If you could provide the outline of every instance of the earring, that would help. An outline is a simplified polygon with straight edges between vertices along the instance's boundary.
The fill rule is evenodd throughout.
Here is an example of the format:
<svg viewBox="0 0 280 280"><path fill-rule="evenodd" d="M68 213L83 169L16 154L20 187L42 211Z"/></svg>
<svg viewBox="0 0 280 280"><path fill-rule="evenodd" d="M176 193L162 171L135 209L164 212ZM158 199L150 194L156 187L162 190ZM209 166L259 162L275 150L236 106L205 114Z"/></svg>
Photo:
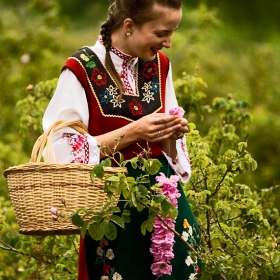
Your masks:
<svg viewBox="0 0 280 280"><path fill-rule="evenodd" d="M129 32L127 32L126 35L129 36L132 34Z"/></svg>

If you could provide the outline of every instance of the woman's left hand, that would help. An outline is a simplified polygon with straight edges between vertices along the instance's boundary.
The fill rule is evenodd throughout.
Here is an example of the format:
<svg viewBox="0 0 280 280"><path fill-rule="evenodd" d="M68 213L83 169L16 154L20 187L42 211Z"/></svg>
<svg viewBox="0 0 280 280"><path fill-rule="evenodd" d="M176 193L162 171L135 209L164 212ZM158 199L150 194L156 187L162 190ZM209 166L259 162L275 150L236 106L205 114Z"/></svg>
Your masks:
<svg viewBox="0 0 280 280"><path fill-rule="evenodd" d="M188 132L188 123L187 119L183 118L182 118L181 122L181 126L180 128L175 130L173 134L168 138L171 140L176 140L184 137L184 134Z"/></svg>

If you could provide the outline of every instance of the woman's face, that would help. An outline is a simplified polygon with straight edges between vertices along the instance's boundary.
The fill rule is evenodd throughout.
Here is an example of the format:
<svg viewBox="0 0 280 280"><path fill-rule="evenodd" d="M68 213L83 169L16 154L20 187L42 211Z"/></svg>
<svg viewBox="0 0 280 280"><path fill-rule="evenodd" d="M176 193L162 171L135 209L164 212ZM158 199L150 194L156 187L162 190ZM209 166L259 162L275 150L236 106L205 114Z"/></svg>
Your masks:
<svg viewBox="0 0 280 280"><path fill-rule="evenodd" d="M170 48L173 33L177 28L181 20L182 16L182 9L175 10L171 8L155 5L153 10L160 14L160 16L153 20L145 23L141 25L133 25L131 35L127 39L126 46L127 50L124 50L124 52L134 57L139 57L146 61L150 61L154 59L157 52L163 48Z"/></svg>

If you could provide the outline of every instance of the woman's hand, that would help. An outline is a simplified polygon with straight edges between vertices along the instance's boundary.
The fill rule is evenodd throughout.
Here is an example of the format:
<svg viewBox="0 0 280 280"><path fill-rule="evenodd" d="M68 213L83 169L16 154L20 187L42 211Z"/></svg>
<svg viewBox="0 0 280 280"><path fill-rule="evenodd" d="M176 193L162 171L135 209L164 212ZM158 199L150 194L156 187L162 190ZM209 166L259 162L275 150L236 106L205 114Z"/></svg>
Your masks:
<svg viewBox="0 0 280 280"><path fill-rule="evenodd" d="M170 139L172 140L176 140L184 137L185 133L189 132L188 131L188 121L184 118L182 118L181 121L181 127L179 129L175 130L173 134L171 135Z"/></svg>
<svg viewBox="0 0 280 280"><path fill-rule="evenodd" d="M177 115L171 115L163 113L154 113L143 117L136 121L132 122L125 126L110 132L95 137L100 145L107 148L106 152L110 154L111 151L115 149L120 150L128 146L141 140L145 140L154 143L159 141L163 150L173 158L176 154L176 140L183 137L184 133L188 132L187 124L187 120ZM125 135L119 143L117 147L115 147L116 144L114 139L119 138L121 135Z"/></svg>
<svg viewBox="0 0 280 280"><path fill-rule="evenodd" d="M136 121L133 123L138 127L136 128L139 139L146 140L150 142L159 142L163 140L168 139L175 140L181 137L188 131L187 126L187 120L180 117L176 115L170 115L163 113L152 113L154 114L147 115Z"/></svg>

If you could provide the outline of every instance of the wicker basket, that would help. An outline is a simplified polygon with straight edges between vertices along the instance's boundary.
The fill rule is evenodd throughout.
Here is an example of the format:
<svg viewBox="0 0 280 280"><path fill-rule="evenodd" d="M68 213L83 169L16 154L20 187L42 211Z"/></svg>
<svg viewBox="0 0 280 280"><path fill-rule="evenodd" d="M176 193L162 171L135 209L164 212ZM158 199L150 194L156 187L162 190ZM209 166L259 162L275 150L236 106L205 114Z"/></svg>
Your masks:
<svg viewBox="0 0 280 280"><path fill-rule="evenodd" d="M61 201L61 197L66 199L67 212L69 210L75 211L80 208L92 208L95 210L99 210L107 200L107 197L103 190L104 180L96 178L93 184L90 178L90 172L94 165L72 163L68 164L54 163L49 162L56 162L51 139L54 132L64 127L70 127L83 134L87 133L87 129L81 122L75 121L56 121L51 128L38 138L33 148L31 158L29 163L11 167L4 171L4 175L7 179L9 192L15 212L16 219L20 228L19 233L27 235L36 235L40 236L77 234L81 232L77 227L73 225L69 219L61 221L54 221L51 216L50 208L55 206L60 213L66 210ZM124 168L105 167L105 176L119 172L125 172ZM45 162L41 162L43 149L46 147Z"/></svg>

